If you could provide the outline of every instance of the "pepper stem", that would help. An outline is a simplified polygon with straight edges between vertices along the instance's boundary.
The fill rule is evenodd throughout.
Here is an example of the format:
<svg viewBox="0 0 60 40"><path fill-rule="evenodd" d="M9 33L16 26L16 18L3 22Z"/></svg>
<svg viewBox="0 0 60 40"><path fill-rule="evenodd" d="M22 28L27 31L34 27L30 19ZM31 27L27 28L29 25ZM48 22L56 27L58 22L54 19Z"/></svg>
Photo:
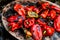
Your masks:
<svg viewBox="0 0 60 40"><path fill-rule="evenodd" d="M45 31L44 29L43 34L46 34L46 30Z"/></svg>

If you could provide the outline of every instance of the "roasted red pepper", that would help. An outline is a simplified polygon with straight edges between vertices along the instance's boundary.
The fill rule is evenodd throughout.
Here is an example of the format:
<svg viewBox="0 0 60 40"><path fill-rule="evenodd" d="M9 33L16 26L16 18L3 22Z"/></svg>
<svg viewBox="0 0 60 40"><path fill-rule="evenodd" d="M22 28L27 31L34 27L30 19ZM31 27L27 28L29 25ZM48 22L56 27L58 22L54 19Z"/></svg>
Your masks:
<svg viewBox="0 0 60 40"><path fill-rule="evenodd" d="M30 31L31 29L32 36L34 40L42 40L42 31L40 26L41 25L35 24L31 27Z"/></svg>
<svg viewBox="0 0 60 40"><path fill-rule="evenodd" d="M60 32L60 14L54 21L54 27L57 32Z"/></svg>
<svg viewBox="0 0 60 40"><path fill-rule="evenodd" d="M53 28L49 26L46 25L42 28L44 28L43 33L44 36L52 36L54 33L54 28ZM46 32L45 33L45 31L46 31Z"/></svg>
<svg viewBox="0 0 60 40"><path fill-rule="evenodd" d="M43 26L47 24L46 23L39 19L37 20L38 24L39 24Z"/></svg>
<svg viewBox="0 0 60 40"><path fill-rule="evenodd" d="M19 18L18 23L22 24L23 23L23 19L21 18Z"/></svg>
<svg viewBox="0 0 60 40"><path fill-rule="evenodd" d="M50 4L47 2L43 3L42 2L42 7L43 9L47 9L47 6L48 8Z"/></svg>
<svg viewBox="0 0 60 40"><path fill-rule="evenodd" d="M52 11L51 9L48 15L53 19L56 17L56 11L52 9Z"/></svg>
<svg viewBox="0 0 60 40"><path fill-rule="evenodd" d="M39 19L37 20L38 24L40 24L41 25L44 37L45 36L49 36L53 35L54 31L54 28L53 28L49 26L47 26L47 23L43 22L43 21Z"/></svg>
<svg viewBox="0 0 60 40"><path fill-rule="evenodd" d="M20 16L21 14L21 16L26 14L24 8L22 8L17 11Z"/></svg>
<svg viewBox="0 0 60 40"><path fill-rule="evenodd" d="M16 11L17 11L22 8L22 5L20 4L15 4L14 9Z"/></svg>
<svg viewBox="0 0 60 40"><path fill-rule="evenodd" d="M34 8L33 10L34 12L39 13L40 12L38 8Z"/></svg>
<svg viewBox="0 0 60 40"><path fill-rule="evenodd" d="M25 8L27 11L33 11L37 13L41 12L39 10L39 9L33 6L28 7L27 5Z"/></svg>
<svg viewBox="0 0 60 40"><path fill-rule="evenodd" d="M16 23L12 22L14 23L9 23L9 25L8 26L12 28L9 30L14 31L15 31L15 30L20 28L21 26L20 27L18 23Z"/></svg>
<svg viewBox="0 0 60 40"><path fill-rule="evenodd" d="M57 13L60 13L60 8L56 6L53 5L52 4L50 8L53 9L55 9Z"/></svg>
<svg viewBox="0 0 60 40"><path fill-rule="evenodd" d="M46 10L42 12L41 16L44 18L46 18L48 14L49 10Z"/></svg>
<svg viewBox="0 0 60 40"><path fill-rule="evenodd" d="M12 22L17 21L17 16L10 16L7 20L8 22Z"/></svg>
<svg viewBox="0 0 60 40"><path fill-rule="evenodd" d="M30 18L32 19L28 19L24 21L24 24L25 28L28 28L32 26L33 24L34 26L35 20L34 18Z"/></svg>
<svg viewBox="0 0 60 40"><path fill-rule="evenodd" d="M24 7L21 6L23 5L17 4L14 6L14 10L21 16L25 19L25 13L26 15Z"/></svg>
<svg viewBox="0 0 60 40"><path fill-rule="evenodd" d="M28 11L31 11L36 7L32 6L27 6L24 8Z"/></svg>
<svg viewBox="0 0 60 40"><path fill-rule="evenodd" d="M18 14L24 18L25 20L25 11L24 13L21 9L20 11L19 9Z"/></svg>

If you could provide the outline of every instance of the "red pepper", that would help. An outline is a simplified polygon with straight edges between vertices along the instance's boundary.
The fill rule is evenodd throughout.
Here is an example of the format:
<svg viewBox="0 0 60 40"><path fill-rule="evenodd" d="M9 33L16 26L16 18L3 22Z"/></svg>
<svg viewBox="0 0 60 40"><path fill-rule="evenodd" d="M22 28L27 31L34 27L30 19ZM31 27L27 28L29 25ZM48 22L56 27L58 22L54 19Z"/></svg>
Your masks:
<svg viewBox="0 0 60 40"><path fill-rule="evenodd" d="M11 26L11 29L9 30L14 31L17 29L21 28L22 27L18 25L20 24L16 23L12 22L14 23L8 23L10 24L7 26Z"/></svg>
<svg viewBox="0 0 60 40"><path fill-rule="evenodd" d="M46 23L39 19L37 20L38 24L39 24L43 26L47 24Z"/></svg>
<svg viewBox="0 0 60 40"><path fill-rule="evenodd" d="M33 24L34 26L35 20L34 18L30 18L32 19L28 19L24 21L24 24L25 28L28 28L32 26Z"/></svg>
<svg viewBox="0 0 60 40"><path fill-rule="evenodd" d="M14 9L16 11L18 11L21 7L22 9L22 5L20 4L15 4Z"/></svg>
<svg viewBox="0 0 60 40"><path fill-rule="evenodd" d="M23 5L17 4L14 6L14 10L18 12L17 13L25 19L25 13L26 15L24 7L21 6Z"/></svg>
<svg viewBox="0 0 60 40"><path fill-rule="evenodd" d="M25 8L27 11L31 11L36 7L32 6L28 6L30 7L26 6Z"/></svg>
<svg viewBox="0 0 60 40"><path fill-rule="evenodd" d="M43 9L47 9L47 6L48 8L50 4L47 2L43 3L42 2L42 7Z"/></svg>
<svg viewBox="0 0 60 40"><path fill-rule="evenodd" d="M39 13L40 12L38 8L34 8L33 10L34 12Z"/></svg>
<svg viewBox="0 0 60 40"><path fill-rule="evenodd" d="M49 10L46 10L42 12L41 16L44 18L46 18L48 14Z"/></svg>
<svg viewBox="0 0 60 40"><path fill-rule="evenodd" d="M27 14L25 12L25 9L23 8L21 8L23 14Z"/></svg>
<svg viewBox="0 0 60 40"><path fill-rule="evenodd" d="M49 13L51 18L54 19L56 16L56 11L52 9L52 11L51 9Z"/></svg>
<svg viewBox="0 0 60 40"><path fill-rule="evenodd" d="M24 8L22 8L17 11L20 16L21 14L21 16L26 14Z"/></svg>
<svg viewBox="0 0 60 40"><path fill-rule="evenodd" d="M60 14L54 21L54 27L57 32L60 32Z"/></svg>
<svg viewBox="0 0 60 40"><path fill-rule="evenodd" d="M44 33L43 31L43 35L46 36L52 36L54 33L54 28L53 28L49 26L45 25L44 27L44 31L47 31Z"/></svg>
<svg viewBox="0 0 60 40"><path fill-rule="evenodd" d="M7 20L8 22L12 22L17 21L17 16L10 16Z"/></svg>
<svg viewBox="0 0 60 40"><path fill-rule="evenodd" d="M26 7L24 8L28 11L33 11L37 13L41 12L39 10L39 9L33 6L29 6L31 7Z"/></svg>
<svg viewBox="0 0 60 40"><path fill-rule="evenodd" d="M23 23L23 19L21 17L18 21L18 23L22 24Z"/></svg>
<svg viewBox="0 0 60 40"><path fill-rule="evenodd" d="M57 13L60 13L60 8L56 6L53 5L52 4L50 8L53 9L55 9Z"/></svg>
<svg viewBox="0 0 60 40"><path fill-rule="evenodd" d="M47 26L47 24L39 19L37 21L41 26L42 24L43 35L45 36L49 36L53 35L54 31L55 30L51 27ZM45 32L46 30L46 34Z"/></svg>
<svg viewBox="0 0 60 40"><path fill-rule="evenodd" d="M31 27L30 31L31 29L32 36L34 40L42 40L42 31L40 26L41 25L35 24Z"/></svg>
<svg viewBox="0 0 60 40"><path fill-rule="evenodd" d="M26 15L24 8L22 8L18 10L18 14L24 18L25 20L25 13Z"/></svg>

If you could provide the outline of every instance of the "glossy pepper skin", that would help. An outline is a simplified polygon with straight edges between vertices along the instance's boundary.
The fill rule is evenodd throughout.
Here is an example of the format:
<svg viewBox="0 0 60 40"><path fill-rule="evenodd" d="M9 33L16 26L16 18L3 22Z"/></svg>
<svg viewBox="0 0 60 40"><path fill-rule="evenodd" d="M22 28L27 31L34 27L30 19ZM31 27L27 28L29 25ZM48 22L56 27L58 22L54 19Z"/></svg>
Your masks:
<svg viewBox="0 0 60 40"><path fill-rule="evenodd" d="M23 23L23 19L21 18L19 18L18 23L21 24Z"/></svg>
<svg viewBox="0 0 60 40"><path fill-rule="evenodd" d="M26 7L28 6L25 7L26 11L33 11L37 13L41 12L39 10L39 9L34 6Z"/></svg>
<svg viewBox="0 0 60 40"><path fill-rule="evenodd" d="M60 32L60 14L54 21L54 27L57 32Z"/></svg>
<svg viewBox="0 0 60 40"><path fill-rule="evenodd" d="M20 4L15 4L14 9L16 11L17 11L22 8L22 5Z"/></svg>
<svg viewBox="0 0 60 40"><path fill-rule="evenodd" d="M42 34L45 36L52 36L53 35L55 30L53 30L55 29L47 25L46 24L43 28L45 29L43 30L47 32Z"/></svg>
<svg viewBox="0 0 60 40"><path fill-rule="evenodd" d="M25 11L24 8L22 8L17 11L19 15L22 15L20 16L25 15Z"/></svg>
<svg viewBox="0 0 60 40"><path fill-rule="evenodd" d="M35 8L32 10L38 14L40 12L38 8Z"/></svg>
<svg viewBox="0 0 60 40"><path fill-rule="evenodd" d="M24 21L24 24L25 28L28 28L32 26L33 24L34 26L35 20L36 19L32 18L30 19L29 17L28 19Z"/></svg>
<svg viewBox="0 0 60 40"><path fill-rule="evenodd" d="M52 5L50 7L51 9L55 9L57 13L60 13L60 8L56 6Z"/></svg>
<svg viewBox="0 0 60 40"><path fill-rule="evenodd" d="M12 22L17 21L17 16L10 16L7 20L8 22Z"/></svg>
<svg viewBox="0 0 60 40"><path fill-rule="evenodd" d="M42 40L42 31L40 26L41 25L35 24L31 27L30 31L31 29L32 36L34 40Z"/></svg>
<svg viewBox="0 0 60 40"><path fill-rule="evenodd" d="M24 7L20 4L15 4L14 9L17 13L25 19L25 13L26 15Z"/></svg>
<svg viewBox="0 0 60 40"><path fill-rule="evenodd" d="M46 10L42 12L41 15L43 18L46 18L48 14L49 10Z"/></svg>
<svg viewBox="0 0 60 40"><path fill-rule="evenodd" d="M36 7L32 6L27 6L25 7L26 11L31 11Z"/></svg>
<svg viewBox="0 0 60 40"><path fill-rule="evenodd" d="M11 26L11 30L12 32L21 27L20 25L19 27L19 24L14 22L13 23L9 23L8 27L9 26Z"/></svg>
<svg viewBox="0 0 60 40"><path fill-rule="evenodd" d="M48 23L43 22L43 21L39 19L37 20L38 24L40 24L41 25L44 37L45 36L52 36L54 32L54 28L51 27L46 24ZM45 31L46 31L46 32L45 33Z"/></svg>
<svg viewBox="0 0 60 40"><path fill-rule="evenodd" d="M54 19L56 16L56 11L52 9L52 11L51 9L48 15L52 18L50 19Z"/></svg>
<svg viewBox="0 0 60 40"><path fill-rule="evenodd" d="M42 9L47 9L47 6L48 8L50 4L47 2L43 3L42 4Z"/></svg>
<svg viewBox="0 0 60 40"><path fill-rule="evenodd" d="M39 24L43 26L47 24L46 23L39 19L37 20L38 24Z"/></svg>

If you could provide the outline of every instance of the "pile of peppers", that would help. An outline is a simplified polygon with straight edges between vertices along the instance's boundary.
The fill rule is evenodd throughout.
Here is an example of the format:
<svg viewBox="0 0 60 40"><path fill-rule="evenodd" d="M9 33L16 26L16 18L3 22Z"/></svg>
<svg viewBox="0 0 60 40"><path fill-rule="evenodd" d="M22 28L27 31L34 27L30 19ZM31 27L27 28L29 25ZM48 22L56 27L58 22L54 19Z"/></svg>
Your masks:
<svg viewBox="0 0 60 40"><path fill-rule="evenodd" d="M53 35L55 31L60 32L60 8L55 6L56 5L51 5L47 2L44 2L40 4L39 5L38 7L34 5L30 6L24 6L21 4L15 4L14 7L14 11L16 11L17 15L13 15L7 18L8 23L9 21L8 25L10 29L10 31L14 32L16 30L20 28L22 28L24 31L26 35L26 36L30 36L31 37L35 40L42 40L42 38L48 36L52 36ZM51 21L49 20L53 20L53 26L48 25L48 21ZM42 20L40 19L44 19L47 21ZM29 30L28 31L28 29L29 29Z"/></svg>

